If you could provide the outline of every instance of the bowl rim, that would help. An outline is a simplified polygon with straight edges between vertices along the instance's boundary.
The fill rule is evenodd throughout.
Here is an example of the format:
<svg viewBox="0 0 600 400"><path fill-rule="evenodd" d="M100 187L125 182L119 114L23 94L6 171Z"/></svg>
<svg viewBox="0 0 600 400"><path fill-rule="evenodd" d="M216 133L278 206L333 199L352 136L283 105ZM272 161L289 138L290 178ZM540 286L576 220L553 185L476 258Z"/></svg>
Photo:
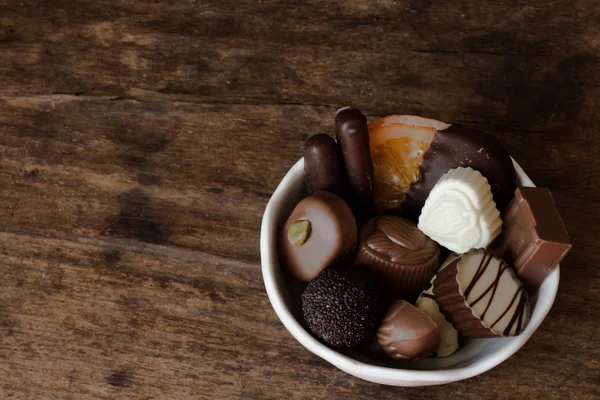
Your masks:
<svg viewBox="0 0 600 400"><path fill-rule="evenodd" d="M550 296L538 299L535 309L525 330L520 335L507 339L495 339L499 340L511 340L503 348L477 362L467 366L440 370L415 370L391 367L378 366L361 362L340 353L319 341L306 331L287 308L277 286L275 275L276 269L280 267L276 249L276 239L275 224L288 190L304 172L304 159L300 158L286 174L272 195L265 209L261 226L260 247L263 278L267 294L271 304L278 317L290 334L309 351L351 375L360 374L359 378L375 382L382 382L407 386L409 381L417 381L419 386L449 383L474 377L495 367L511 357L525 344L541 324L550 310L555 299L560 277L560 265L557 266L544 282L544 286L548 286ZM521 186L536 186L515 160L511 158Z"/></svg>

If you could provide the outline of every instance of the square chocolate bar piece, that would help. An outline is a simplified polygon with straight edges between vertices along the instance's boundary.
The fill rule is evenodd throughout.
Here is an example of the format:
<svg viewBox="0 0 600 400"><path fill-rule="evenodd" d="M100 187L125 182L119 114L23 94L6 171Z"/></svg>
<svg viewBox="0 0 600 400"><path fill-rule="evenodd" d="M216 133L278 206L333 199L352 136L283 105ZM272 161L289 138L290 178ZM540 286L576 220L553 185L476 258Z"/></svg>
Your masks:
<svg viewBox="0 0 600 400"><path fill-rule="evenodd" d="M524 286L529 293L534 293L572 247L566 229L557 209L552 196L548 188L531 187L518 187L515 192L515 196L507 208L503 220L503 231L489 250L494 253L513 266Z"/></svg>

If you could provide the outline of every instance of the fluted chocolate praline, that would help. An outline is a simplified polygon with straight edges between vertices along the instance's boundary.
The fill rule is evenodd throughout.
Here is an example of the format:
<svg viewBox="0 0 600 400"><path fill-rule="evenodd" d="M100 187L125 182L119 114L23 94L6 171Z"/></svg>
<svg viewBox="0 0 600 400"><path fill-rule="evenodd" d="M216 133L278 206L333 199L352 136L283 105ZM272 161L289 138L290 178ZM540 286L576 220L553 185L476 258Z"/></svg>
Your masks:
<svg viewBox="0 0 600 400"><path fill-rule="evenodd" d="M408 361L417 360L435 353L439 345L440 339L439 329L436 324L427 314L403 300L399 300L394 302L386 314L377 334L379 344L391 359Z"/></svg>
<svg viewBox="0 0 600 400"><path fill-rule="evenodd" d="M361 228L359 234L359 246L352 264L356 267L366 268L375 272L387 295L392 298L413 301L428 284L435 272L439 262L440 246L420 231L413 222L394 216L380 216L367 221Z"/></svg>

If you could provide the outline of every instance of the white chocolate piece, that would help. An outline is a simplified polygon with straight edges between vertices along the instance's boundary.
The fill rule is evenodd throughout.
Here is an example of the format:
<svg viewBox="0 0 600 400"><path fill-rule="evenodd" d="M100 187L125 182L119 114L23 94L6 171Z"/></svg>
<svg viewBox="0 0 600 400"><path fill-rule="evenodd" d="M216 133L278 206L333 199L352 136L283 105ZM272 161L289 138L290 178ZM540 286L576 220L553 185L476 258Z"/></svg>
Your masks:
<svg viewBox="0 0 600 400"><path fill-rule="evenodd" d="M437 325L440 333L440 343L435 355L436 357L440 358L449 356L459 349L459 345L458 336L458 332L441 312L433 294L433 283L436 277L435 275L431 280L429 288L422 292L416 302L416 306L429 316ZM443 269L458 257L455 255L450 255L438 270Z"/></svg>
<svg viewBox="0 0 600 400"><path fill-rule="evenodd" d="M419 219L418 228L429 237L441 245L456 253L464 253L473 248L485 248L501 233L502 221L492 196L491 188L486 178L479 172L471 168L464 168L460 167L449 171L441 177L430 193L421 212Z"/></svg>

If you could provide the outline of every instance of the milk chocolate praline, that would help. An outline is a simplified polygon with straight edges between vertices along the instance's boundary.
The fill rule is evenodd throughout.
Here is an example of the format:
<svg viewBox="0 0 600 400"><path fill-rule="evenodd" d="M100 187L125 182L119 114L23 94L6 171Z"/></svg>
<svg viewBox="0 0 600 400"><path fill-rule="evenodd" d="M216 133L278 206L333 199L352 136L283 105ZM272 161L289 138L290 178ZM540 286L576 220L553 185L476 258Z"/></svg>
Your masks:
<svg viewBox="0 0 600 400"><path fill-rule="evenodd" d="M492 253L496 254L513 266L519 278L528 292L533 293L538 290L541 285L572 247L568 234L549 189L538 187L520 187L515 192L515 197L507 208L503 222L504 226L503 231L490 249Z"/></svg>
<svg viewBox="0 0 600 400"><path fill-rule="evenodd" d="M295 208L279 233L278 242L278 252L281 263L293 277L308 282L319 274L323 269L332 264L346 260L350 257L355 247L357 238L357 227L351 209L341 198L327 191L318 191L302 200Z"/></svg>
<svg viewBox="0 0 600 400"><path fill-rule="evenodd" d="M419 309L402 300L395 301L386 314L377 334L379 343L388 356L393 359L410 361L417 360L435 353L439 345L440 337L438 328L434 321L426 314Z"/></svg>
<svg viewBox="0 0 600 400"><path fill-rule="evenodd" d="M440 246L424 235L413 222L394 216L379 216L368 221L360 228L358 249L352 263L355 267L369 269L376 273L381 284L390 298L414 301L420 293L428 284L438 265L440 250Z"/></svg>

